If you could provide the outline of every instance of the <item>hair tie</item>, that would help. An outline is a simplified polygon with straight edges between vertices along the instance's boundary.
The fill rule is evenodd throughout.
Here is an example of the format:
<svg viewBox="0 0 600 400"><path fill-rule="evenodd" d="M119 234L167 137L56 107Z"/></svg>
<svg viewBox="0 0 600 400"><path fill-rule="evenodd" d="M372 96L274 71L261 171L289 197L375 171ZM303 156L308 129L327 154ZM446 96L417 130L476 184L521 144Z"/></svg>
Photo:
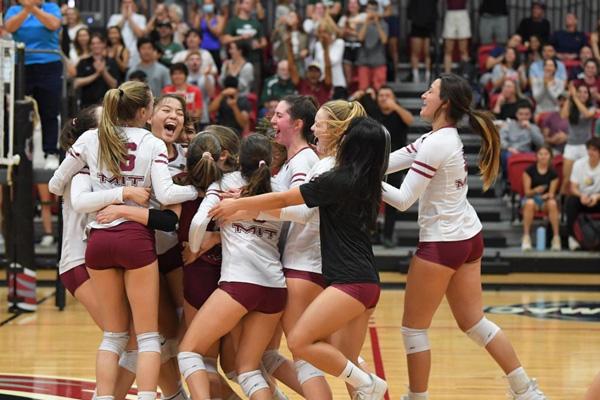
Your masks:
<svg viewBox="0 0 600 400"><path fill-rule="evenodd" d="M260 160L258 164L259 168L264 165L266 165L266 162L264 160Z"/></svg>
<svg viewBox="0 0 600 400"><path fill-rule="evenodd" d="M73 118L71 123L73 127L74 126L76 125L77 118L78 117Z"/></svg>
<svg viewBox="0 0 600 400"><path fill-rule="evenodd" d="M209 152L205 152L202 154L202 158L208 158L212 159L212 154Z"/></svg>
<svg viewBox="0 0 600 400"><path fill-rule="evenodd" d="M119 93L120 97L123 97L124 95L124 91L121 89L119 89Z"/></svg>

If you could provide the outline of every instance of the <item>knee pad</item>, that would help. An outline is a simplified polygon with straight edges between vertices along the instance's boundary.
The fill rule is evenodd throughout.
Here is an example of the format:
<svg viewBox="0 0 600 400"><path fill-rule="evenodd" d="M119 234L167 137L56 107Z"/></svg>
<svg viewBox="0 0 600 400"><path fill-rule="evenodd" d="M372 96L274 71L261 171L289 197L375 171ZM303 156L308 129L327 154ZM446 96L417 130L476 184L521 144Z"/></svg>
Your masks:
<svg viewBox="0 0 600 400"><path fill-rule="evenodd" d="M407 354L412 354L421 352L426 351L430 349L429 339L428 338L427 329L417 329L409 328L402 326L402 332L403 340Z"/></svg>
<svg viewBox="0 0 600 400"><path fill-rule="evenodd" d="M303 360L299 360L294 363L295 369L297 373L298 382L302 385L307 381L313 378L318 377L324 377L324 373L307 362Z"/></svg>
<svg viewBox="0 0 600 400"><path fill-rule="evenodd" d="M124 350L129 340L129 332L119 332L115 333L111 332L104 332L103 340L99 348L99 351L106 351L111 352L115 354L120 357Z"/></svg>
<svg viewBox="0 0 600 400"><path fill-rule="evenodd" d="M180 371L186 379L192 374L198 371L206 370L203 360L202 355L192 352L180 352L177 357Z"/></svg>
<svg viewBox="0 0 600 400"><path fill-rule="evenodd" d="M161 354L161 337L158 332L147 332L149 333L138 334L136 337L138 345L138 354L149 352L155 352Z"/></svg>
<svg viewBox="0 0 600 400"><path fill-rule="evenodd" d="M137 364L138 350L128 350L123 352L119 360L118 365L125 369L133 374L136 374Z"/></svg>
<svg viewBox="0 0 600 400"><path fill-rule="evenodd" d="M242 390L247 397L251 398L253 394L259 390L266 389L270 389L262 374L260 370L255 370L249 372L243 373L238 376L240 387L241 385Z"/></svg>
<svg viewBox="0 0 600 400"><path fill-rule="evenodd" d="M497 325L490 321L484 316L478 323L466 331L467 336L480 346L485 347L496 335L500 330L500 329Z"/></svg>
<svg viewBox="0 0 600 400"><path fill-rule="evenodd" d="M206 369L207 373L219 374L218 371L217 362L217 358L206 357L204 358L204 362Z"/></svg>
<svg viewBox="0 0 600 400"><path fill-rule="evenodd" d="M229 371L231 372L226 372L225 375L227 378L228 379L231 381L239 384L238 377L235 371Z"/></svg>
<svg viewBox="0 0 600 400"><path fill-rule="evenodd" d="M270 350L266 350L263 354L262 358L262 362L268 374L271 375L277 370L277 368L286 361L286 358L280 355L277 349L272 349Z"/></svg>

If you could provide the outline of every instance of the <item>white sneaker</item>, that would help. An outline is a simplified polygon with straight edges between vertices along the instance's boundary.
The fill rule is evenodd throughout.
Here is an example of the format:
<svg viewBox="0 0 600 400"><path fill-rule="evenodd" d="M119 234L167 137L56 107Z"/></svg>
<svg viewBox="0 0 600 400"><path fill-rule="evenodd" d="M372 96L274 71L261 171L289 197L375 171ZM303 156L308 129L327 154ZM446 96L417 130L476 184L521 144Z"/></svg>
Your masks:
<svg viewBox="0 0 600 400"><path fill-rule="evenodd" d="M569 236L568 239L568 244L569 250L574 251L580 249L580 245L578 241L572 236Z"/></svg>
<svg viewBox="0 0 600 400"><path fill-rule="evenodd" d="M45 247L49 247L53 245L55 241L54 242L54 238L51 234L47 234L43 236L40 243L40 246Z"/></svg>
<svg viewBox="0 0 600 400"><path fill-rule="evenodd" d="M421 393L414 393L409 390L409 394L401 396L401 400L429 400L428 391Z"/></svg>
<svg viewBox="0 0 600 400"><path fill-rule="evenodd" d="M539 388L537 384L537 380L535 378L530 381L528 389L524 393L520 394L516 394L513 390L509 388L509 392L508 395L509 399L514 400L548 400L548 399Z"/></svg>
<svg viewBox="0 0 600 400"><path fill-rule="evenodd" d="M49 170L57 170L59 166L59 158L58 154L48 154L46 157L45 162L44 169Z"/></svg>
<svg viewBox="0 0 600 400"><path fill-rule="evenodd" d="M554 236L552 240L552 244L551 249L553 252L559 252L561 249L561 241L560 236Z"/></svg>
<svg viewBox="0 0 600 400"><path fill-rule="evenodd" d="M351 400L382 400L384 397L388 386L386 382L374 374L372 373L368 373L373 382L370 386L355 388L355 392Z"/></svg>
<svg viewBox="0 0 600 400"><path fill-rule="evenodd" d="M526 252L532 250L531 239L529 235L524 235L522 239L521 246L521 250Z"/></svg>

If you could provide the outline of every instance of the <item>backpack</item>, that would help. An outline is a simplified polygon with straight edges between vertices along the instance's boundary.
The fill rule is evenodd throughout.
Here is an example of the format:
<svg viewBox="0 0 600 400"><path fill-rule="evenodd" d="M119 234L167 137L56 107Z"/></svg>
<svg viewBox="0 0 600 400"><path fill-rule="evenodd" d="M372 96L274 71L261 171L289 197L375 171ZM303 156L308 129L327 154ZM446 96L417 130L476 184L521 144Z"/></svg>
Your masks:
<svg viewBox="0 0 600 400"><path fill-rule="evenodd" d="M583 213L578 215L573 228L575 237L583 249L590 250L600 250L600 220L594 220L588 213Z"/></svg>

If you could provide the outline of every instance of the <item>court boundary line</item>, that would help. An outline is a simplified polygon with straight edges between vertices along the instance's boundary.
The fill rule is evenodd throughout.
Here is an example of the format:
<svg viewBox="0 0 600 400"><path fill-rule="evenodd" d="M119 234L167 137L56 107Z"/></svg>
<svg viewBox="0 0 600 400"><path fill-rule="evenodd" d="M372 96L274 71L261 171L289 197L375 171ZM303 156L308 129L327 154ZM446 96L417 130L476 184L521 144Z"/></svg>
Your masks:
<svg viewBox="0 0 600 400"><path fill-rule="evenodd" d="M371 342L372 352L375 370L376 375L380 377L381 379L386 380L385 372L379 342L377 330L376 326L369 326L369 333ZM389 394L389 390L386 390L385 396L385 400L390 400Z"/></svg>
<svg viewBox="0 0 600 400"><path fill-rule="evenodd" d="M501 290L512 291L557 291L566 292L570 291L575 292L600 292L600 285L570 284L546 284L524 283L483 283L481 288L485 291L497 291ZM404 290L406 286L406 282L381 282L380 285L383 290Z"/></svg>
<svg viewBox="0 0 600 400"><path fill-rule="evenodd" d="M19 312L9 317L0 323L0 328L6 325L17 318L23 315L29 315L33 313L31 312ZM43 298L36 302L37 306L43 303L56 295L56 291L52 293Z"/></svg>

